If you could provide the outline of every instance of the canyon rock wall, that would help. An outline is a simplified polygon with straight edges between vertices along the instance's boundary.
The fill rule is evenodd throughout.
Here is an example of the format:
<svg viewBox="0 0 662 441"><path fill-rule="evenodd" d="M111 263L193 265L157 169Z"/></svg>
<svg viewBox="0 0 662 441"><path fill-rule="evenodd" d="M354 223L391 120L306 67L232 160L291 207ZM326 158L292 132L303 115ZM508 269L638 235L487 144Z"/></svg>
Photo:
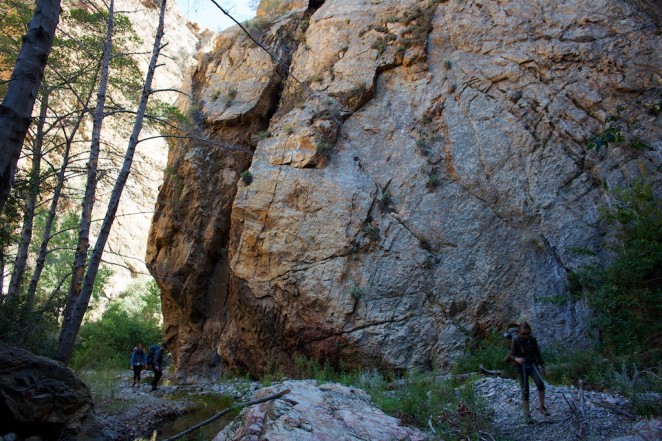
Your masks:
<svg viewBox="0 0 662 441"><path fill-rule="evenodd" d="M651 2L548 0L502 2L385 0L381 1L328 0L324 2L284 2L292 8L277 16L260 16L246 27L277 59L272 58L235 27L217 36L212 47L198 55L199 63L190 80L191 101L187 104L203 135L215 142L189 141L172 148L149 239L146 261L163 291L165 329L181 376L236 371L259 375L278 368L287 371L298 355L345 366L387 369L446 367L466 349L467 341L513 321L528 320L545 346L586 336L587 310L582 302L551 302L566 292L567 274L587 261L571 250L586 246L608 259L601 246L611 227L600 221L599 209L610 201L609 191L643 174L659 183L662 119L649 110L659 104L662 81L660 7ZM588 140L607 128L615 114L628 141L587 151ZM644 148L632 149L635 138Z"/></svg>
<svg viewBox="0 0 662 441"><path fill-rule="evenodd" d="M159 131L151 127L145 127L140 138L148 140L138 144L133 169L123 195L103 259L110 263L113 274L105 287L105 292L112 298L125 291L130 284L139 277L146 278L148 274L144 259L147 237L153 215L154 201L157 197L167 160L168 144ZM174 1L169 1L166 12L164 44L152 88L163 92L153 94L152 103L156 99L168 104L175 104L180 95L175 91L181 84L187 69L195 60L195 53L204 37L199 30L182 16ZM158 4L150 1L117 0L115 8L129 19L138 38L129 49L133 51L141 72L146 73L154 40L159 11ZM131 134L132 124L114 124L110 120L104 127L104 142L116 146L123 154ZM107 208L110 185L114 185L117 173L112 167L108 173L112 178L103 184L95 207L94 219L102 219ZM99 221L93 225L93 234L97 234L101 225ZM82 189L85 182L81 179L75 184ZM101 11L107 6L100 5Z"/></svg>

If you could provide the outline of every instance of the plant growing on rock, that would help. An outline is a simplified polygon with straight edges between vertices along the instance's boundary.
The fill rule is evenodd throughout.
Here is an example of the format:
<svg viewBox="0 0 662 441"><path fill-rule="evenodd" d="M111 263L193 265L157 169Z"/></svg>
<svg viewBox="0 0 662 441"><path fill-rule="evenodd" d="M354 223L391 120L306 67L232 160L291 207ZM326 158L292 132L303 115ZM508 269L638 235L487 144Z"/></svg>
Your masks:
<svg viewBox="0 0 662 441"><path fill-rule="evenodd" d="M328 142L320 140L315 143L316 151L319 154L324 156L328 156L330 154L331 150L331 146Z"/></svg>
<svg viewBox="0 0 662 441"><path fill-rule="evenodd" d="M240 173L240 177L243 182L247 185L250 185L253 181L253 177L252 173L248 170L245 170Z"/></svg>
<svg viewBox="0 0 662 441"><path fill-rule="evenodd" d="M392 198L389 192L385 190L381 193L380 198L380 202L383 206L388 207L392 204Z"/></svg>
<svg viewBox="0 0 662 441"><path fill-rule="evenodd" d="M439 184L439 177L438 172L435 168L428 174L428 178L426 183L426 187L430 190L432 190L436 188Z"/></svg>
<svg viewBox="0 0 662 441"><path fill-rule="evenodd" d="M354 298L358 300L362 298L363 296L363 290L358 285L354 284L350 287L350 295Z"/></svg>
<svg viewBox="0 0 662 441"><path fill-rule="evenodd" d="M272 136L271 132L268 130L263 130L252 134L251 137L254 142L258 142Z"/></svg>

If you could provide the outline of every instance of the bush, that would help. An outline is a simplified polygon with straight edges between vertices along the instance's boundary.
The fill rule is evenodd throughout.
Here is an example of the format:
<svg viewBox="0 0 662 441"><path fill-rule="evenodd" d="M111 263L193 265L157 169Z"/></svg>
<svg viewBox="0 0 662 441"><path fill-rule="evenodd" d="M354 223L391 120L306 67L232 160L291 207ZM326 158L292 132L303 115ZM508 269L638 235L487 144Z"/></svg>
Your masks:
<svg viewBox="0 0 662 441"><path fill-rule="evenodd" d="M650 184L638 179L631 188L613 191L614 203L603 215L604 220L617 226L615 242L606 246L615 256L611 264L604 266L600 264L586 265L569 277L572 292L577 295L586 296L594 312L594 324L601 337L603 348L608 354L623 356L637 354L642 363L657 364L662 358L662 321L658 319L662 314L662 206L658 198L654 195Z"/></svg>
<svg viewBox="0 0 662 441"><path fill-rule="evenodd" d="M98 321L86 322L80 330L71 363L72 367L79 369L85 367L107 367L123 368L129 366L132 350L137 343L143 343L146 349L151 344L157 343L163 340L159 322L160 312L160 293L153 280L143 285L136 285L119 300L111 304Z"/></svg>
<svg viewBox="0 0 662 441"><path fill-rule="evenodd" d="M505 371L508 376L514 377L514 369L502 362L508 353L510 348L510 340L506 340L500 332L495 331L486 338L477 341L465 356L457 362L453 368L453 373L456 374L478 372L481 365L486 369L495 370L500 369Z"/></svg>

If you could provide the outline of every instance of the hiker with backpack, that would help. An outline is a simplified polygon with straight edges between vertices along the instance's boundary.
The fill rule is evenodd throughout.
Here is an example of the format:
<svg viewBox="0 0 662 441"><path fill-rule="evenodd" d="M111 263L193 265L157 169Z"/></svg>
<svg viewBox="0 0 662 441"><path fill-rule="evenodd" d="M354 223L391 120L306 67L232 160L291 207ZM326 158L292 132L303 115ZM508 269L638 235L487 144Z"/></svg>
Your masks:
<svg viewBox="0 0 662 441"><path fill-rule="evenodd" d="M134 374L133 379L133 383L131 387L135 387L137 383L139 387L141 373L142 369L146 366L146 358L145 353L143 349L143 345L139 343L134 349L131 358L131 366L133 370Z"/></svg>
<svg viewBox="0 0 662 441"><path fill-rule="evenodd" d="M532 377L537 387L538 401L539 406L538 411L545 416L549 416L549 413L544 404L545 394L545 385L543 381L541 372L545 374L545 365L540 352L536 339L531 334L531 327L528 323L524 322L519 324L516 331L509 330L506 334L510 334L512 339L510 351L504 360L505 363L511 362L516 366L519 376L520 383L522 390L522 405L526 422L529 424L535 423L531 417L529 405L529 377Z"/></svg>
<svg viewBox="0 0 662 441"><path fill-rule="evenodd" d="M164 352L167 348L167 343L163 343L160 345L154 345L150 346L149 355L148 353L147 362L148 366L150 366L154 373L154 377L151 383L152 388L151 389L152 391L157 390L157 385L159 381L163 374L162 370L163 368L163 358Z"/></svg>

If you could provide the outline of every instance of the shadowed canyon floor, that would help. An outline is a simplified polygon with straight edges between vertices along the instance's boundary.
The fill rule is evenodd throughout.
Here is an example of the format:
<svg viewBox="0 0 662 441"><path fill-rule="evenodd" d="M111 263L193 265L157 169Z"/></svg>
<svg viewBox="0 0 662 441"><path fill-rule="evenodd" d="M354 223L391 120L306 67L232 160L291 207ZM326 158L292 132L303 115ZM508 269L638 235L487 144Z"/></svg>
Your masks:
<svg viewBox="0 0 662 441"><path fill-rule="evenodd" d="M321 409L333 401L335 408L332 424L340 422L334 430L345 430L345 434L335 439L362 440L401 439L398 435L405 434L403 439L439 439L430 430L426 432L396 424L390 438L347 428L342 429L342 425L369 415L384 419L373 426L382 427L393 418L382 414L363 398L363 391L332 384L325 385L311 380L276 382L266 389L259 383L242 380L184 385L168 385L168 381L155 392L151 392L146 377L140 387L132 389L129 372L118 374L113 388L112 399L97 401L97 413L117 431L119 439L149 438L153 430L158 430L158 440L174 435L172 422L200 408L200 403L206 402L208 415L212 415L230 405L232 400L211 400L207 398L224 396L243 401L285 389L291 389L292 393L285 396L283 404L266 403L243 410L223 432L214 438L215 434L231 421L236 414L203 434L201 439L229 440L252 439L258 440L275 439L312 440L321 439L323 426L328 425L328 417ZM617 440L662 439L662 423L658 420L647 421L633 418L628 400L618 395L563 386L548 386L546 406L550 412L549 418L536 412L537 404L534 390L531 394L532 415L536 424L525 425L520 406L520 388L515 380L487 376L475 382L475 391L487 404L487 413L492 425L491 431L479 434L480 439L491 440ZM209 417L198 413L199 421L189 417L188 424L179 424L180 431ZM249 426L259 428L258 433L250 433ZM343 402L342 393L353 397ZM314 403L315 396L321 397L319 403ZM357 396L362 408L356 407Z"/></svg>

